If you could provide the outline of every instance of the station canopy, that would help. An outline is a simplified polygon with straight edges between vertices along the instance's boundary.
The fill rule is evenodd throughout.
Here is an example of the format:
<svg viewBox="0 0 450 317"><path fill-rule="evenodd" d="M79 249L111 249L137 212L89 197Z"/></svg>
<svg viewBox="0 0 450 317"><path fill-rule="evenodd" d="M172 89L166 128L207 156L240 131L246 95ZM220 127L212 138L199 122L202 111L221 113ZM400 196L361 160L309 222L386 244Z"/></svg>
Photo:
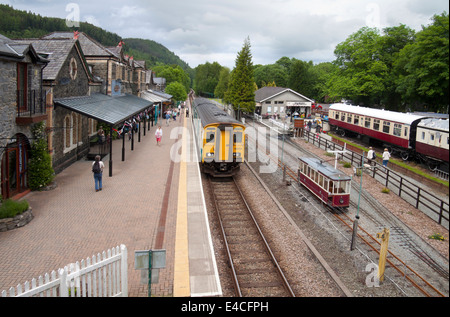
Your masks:
<svg viewBox="0 0 450 317"><path fill-rule="evenodd" d="M127 94L120 96L114 97L98 93L96 93L89 96L54 99L55 106L60 106L67 109L104 123L115 126L127 120L153 106L153 102L131 95Z"/></svg>

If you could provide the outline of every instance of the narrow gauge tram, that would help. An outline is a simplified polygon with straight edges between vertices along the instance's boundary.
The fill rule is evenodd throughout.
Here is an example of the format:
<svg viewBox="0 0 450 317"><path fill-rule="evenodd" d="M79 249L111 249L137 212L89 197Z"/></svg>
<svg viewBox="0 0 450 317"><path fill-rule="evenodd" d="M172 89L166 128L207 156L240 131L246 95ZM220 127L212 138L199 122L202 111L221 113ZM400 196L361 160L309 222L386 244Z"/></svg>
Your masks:
<svg viewBox="0 0 450 317"><path fill-rule="evenodd" d="M351 182L352 178L328 164L316 158L299 158L298 181L316 196L324 203L333 208L345 208L349 207L350 201Z"/></svg>
<svg viewBox="0 0 450 317"><path fill-rule="evenodd" d="M192 118L196 142L198 150L198 156L202 172L209 174L215 177L229 177L235 174L240 168L240 163L244 163L245 147L245 126L220 109L216 104L209 100L204 98L196 98L193 103L192 108L193 114Z"/></svg>

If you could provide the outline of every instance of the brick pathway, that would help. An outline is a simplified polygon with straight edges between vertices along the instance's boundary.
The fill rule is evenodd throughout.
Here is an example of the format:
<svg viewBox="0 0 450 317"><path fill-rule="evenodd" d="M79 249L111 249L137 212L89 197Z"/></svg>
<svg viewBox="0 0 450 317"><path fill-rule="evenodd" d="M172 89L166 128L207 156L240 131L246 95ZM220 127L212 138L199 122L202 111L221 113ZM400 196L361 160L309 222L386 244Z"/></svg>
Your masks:
<svg viewBox="0 0 450 317"><path fill-rule="evenodd" d="M113 178L108 177L109 156L104 159L106 172L103 178L103 190L95 193L90 161L79 161L56 176L57 188L47 192L33 192L25 197L32 207L35 218L25 227L0 234L0 291L8 289L62 267L70 263L76 262L121 244L128 247L129 297L146 297L148 293L147 285L141 284L141 271L134 270L134 251L153 249L155 245L159 220L171 162L170 151L176 141L170 139L170 132L173 127L181 125L179 117L177 122L171 122L170 127L162 126L164 133L162 145L157 147L154 136L156 127L152 127L145 137L142 132L140 144L136 141L132 152L130 142L126 140L126 162L121 161L122 140L113 141ZM179 164L175 164L168 205L162 249L167 249L167 268L160 271L160 282L152 287L152 296L172 296L173 288L173 264L177 200L178 192Z"/></svg>

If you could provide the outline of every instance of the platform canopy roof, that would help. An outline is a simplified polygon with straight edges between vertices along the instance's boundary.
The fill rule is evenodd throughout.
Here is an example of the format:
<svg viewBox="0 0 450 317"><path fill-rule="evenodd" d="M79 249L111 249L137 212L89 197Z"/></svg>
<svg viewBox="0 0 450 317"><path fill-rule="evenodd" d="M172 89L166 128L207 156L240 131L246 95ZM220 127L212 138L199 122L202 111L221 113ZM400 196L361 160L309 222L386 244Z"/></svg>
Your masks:
<svg viewBox="0 0 450 317"><path fill-rule="evenodd" d="M55 99L55 106L60 106L75 112L104 123L115 126L153 106L153 102L128 94L121 96L114 97L102 94L96 93L90 96L63 98L59 99Z"/></svg>

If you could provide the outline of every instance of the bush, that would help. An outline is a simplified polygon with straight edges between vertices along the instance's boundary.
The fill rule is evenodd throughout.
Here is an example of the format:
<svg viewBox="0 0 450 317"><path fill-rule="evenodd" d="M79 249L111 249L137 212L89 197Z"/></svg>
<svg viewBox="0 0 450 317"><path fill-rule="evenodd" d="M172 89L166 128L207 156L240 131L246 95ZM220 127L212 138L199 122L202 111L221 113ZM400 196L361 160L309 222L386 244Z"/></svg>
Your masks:
<svg viewBox="0 0 450 317"><path fill-rule="evenodd" d="M33 129L33 134L36 140L31 146L31 152L29 164L29 185L30 189L35 190L39 190L48 185L53 181L54 177L54 171L52 167L52 160L50 155L47 150L47 142L45 138L45 134L44 129L45 127L43 122L35 125Z"/></svg>
<svg viewBox="0 0 450 317"><path fill-rule="evenodd" d="M352 163L346 162L343 164L344 169L345 168L351 168L352 165L350 164Z"/></svg>
<svg viewBox="0 0 450 317"><path fill-rule="evenodd" d="M29 209L29 205L27 201L16 201L9 199L5 201L0 205L0 219L11 218L13 218Z"/></svg>

